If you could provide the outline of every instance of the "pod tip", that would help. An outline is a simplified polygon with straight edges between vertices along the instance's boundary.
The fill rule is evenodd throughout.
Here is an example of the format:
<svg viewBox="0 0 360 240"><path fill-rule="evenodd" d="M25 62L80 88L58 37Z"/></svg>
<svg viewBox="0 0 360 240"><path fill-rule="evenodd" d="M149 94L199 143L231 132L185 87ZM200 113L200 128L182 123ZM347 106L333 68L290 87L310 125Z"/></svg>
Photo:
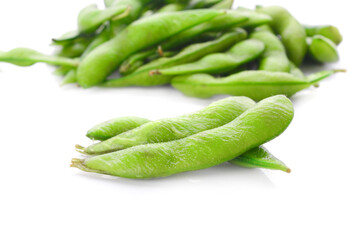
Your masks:
<svg viewBox="0 0 360 240"><path fill-rule="evenodd" d="M289 168L287 168L286 171L287 173L291 173L291 169Z"/></svg>
<svg viewBox="0 0 360 240"><path fill-rule="evenodd" d="M335 68L334 73L342 72L345 73L348 71L345 69L336 69Z"/></svg>
<svg viewBox="0 0 360 240"><path fill-rule="evenodd" d="M81 150L85 150L85 147L82 146L78 144L77 145L76 143L75 148Z"/></svg>
<svg viewBox="0 0 360 240"><path fill-rule="evenodd" d="M70 168L71 167L77 168L81 169L83 165L84 160L82 159L73 158L71 162Z"/></svg>

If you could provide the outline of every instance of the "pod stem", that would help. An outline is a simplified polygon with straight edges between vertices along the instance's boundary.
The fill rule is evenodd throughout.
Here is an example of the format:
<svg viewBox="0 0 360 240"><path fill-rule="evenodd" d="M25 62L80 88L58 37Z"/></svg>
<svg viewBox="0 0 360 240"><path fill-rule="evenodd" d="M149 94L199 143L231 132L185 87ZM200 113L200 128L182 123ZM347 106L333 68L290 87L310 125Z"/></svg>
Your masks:
<svg viewBox="0 0 360 240"><path fill-rule="evenodd" d="M153 70L149 72L150 77L151 76L156 75L161 75L161 74L160 70Z"/></svg>
<svg viewBox="0 0 360 240"><path fill-rule="evenodd" d="M76 144L75 147L76 149L81 150L85 150L85 147L82 146L78 144Z"/></svg>
<svg viewBox="0 0 360 240"><path fill-rule="evenodd" d="M86 148L80 145L76 144L75 146L75 150L80 153L82 154L86 154L85 149L86 151Z"/></svg>
<svg viewBox="0 0 360 240"><path fill-rule="evenodd" d="M160 44L157 49L157 52L161 58L162 57L164 56L164 52L162 47Z"/></svg>
<svg viewBox="0 0 360 240"><path fill-rule="evenodd" d="M340 72L345 73L348 71L345 69L336 69L332 71L335 73L339 73Z"/></svg>
<svg viewBox="0 0 360 240"><path fill-rule="evenodd" d="M124 12L119 15L112 18L111 20L114 21L122 19L126 17L130 14L131 10L131 6L128 6L126 10L124 11L126 12Z"/></svg>
<svg viewBox="0 0 360 240"><path fill-rule="evenodd" d="M81 159L73 158L71 162L70 168L71 167L77 168L79 169L86 172L92 172L96 173L105 174L105 172L97 170L92 169L86 166L85 167L84 161L85 163L85 159Z"/></svg>

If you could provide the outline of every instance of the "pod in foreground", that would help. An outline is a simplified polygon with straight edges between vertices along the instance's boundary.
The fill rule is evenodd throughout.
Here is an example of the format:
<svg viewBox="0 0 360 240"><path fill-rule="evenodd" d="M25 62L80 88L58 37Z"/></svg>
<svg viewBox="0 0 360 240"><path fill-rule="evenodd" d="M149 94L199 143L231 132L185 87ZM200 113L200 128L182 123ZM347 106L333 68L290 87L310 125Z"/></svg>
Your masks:
<svg viewBox="0 0 360 240"><path fill-rule="evenodd" d="M73 159L71 166L85 171L94 172L122 177L144 179L163 177L178 173L208 168L229 161L251 149L267 142L278 136L287 128L291 121L294 113L293 106L290 100L284 96L276 96L267 99L260 102L231 122L221 127L202 132L179 140L163 143L142 145L119 151L86 159Z"/></svg>
<svg viewBox="0 0 360 240"><path fill-rule="evenodd" d="M90 146L84 149L78 147L81 152L81 150L86 154L100 154L107 153L139 145L151 143L157 143L166 142L183 138L207 130L222 126L223 125L229 123L255 104L251 99L244 97L231 97L216 102L201 110L193 113L178 117L159 120L147 123L130 131L125 132L107 140Z"/></svg>
<svg viewBox="0 0 360 240"><path fill-rule="evenodd" d="M86 135L89 138L93 140L99 140L103 141L108 139L119 134L130 130L138 127L146 123L150 122L150 120L144 118L136 117L119 117L96 125L89 130L88 131Z"/></svg>
<svg viewBox="0 0 360 240"><path fill-rule="evenodd" d="M247 168L262 168L274 170L280 170L289 173L291 172L290 168L288 167L281 161L271 154L266 148L262 147L257 147L241 155L230 161L230 163L234 164L235 165Z"/></svg>

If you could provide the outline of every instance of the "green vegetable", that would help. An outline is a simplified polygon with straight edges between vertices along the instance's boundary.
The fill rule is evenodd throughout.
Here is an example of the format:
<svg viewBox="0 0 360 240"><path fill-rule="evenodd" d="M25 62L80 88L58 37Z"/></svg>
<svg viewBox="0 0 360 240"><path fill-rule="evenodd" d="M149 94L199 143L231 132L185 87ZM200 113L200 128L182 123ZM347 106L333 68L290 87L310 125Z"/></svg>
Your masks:
<svg viewBox="0 0 360 240"><path fill-rule="evenodd" d="M246 96L258 101L274 95L283 94L289 97L302 90L308 88L313 85L337 72L338 71L324 71L311 75L304 79L303 78L299 78L289 73L262 71L245 71L223 78L215 78L207 74L200 74L177 76L172 81L172 86L183 92L185 95L202 98L208 98L220 94L239 96Z"/></svg>
<svg viewBox="0 0 360 240"><path fill-rule="evenodd" d="M219 11L213 10L193 10L191 11L186 11L170 13L163 13L144 18L131 24L123 31L115 37L107 42L99 46L83 59L77 70L77 78L78 82L82 87L87 88L101 83L129 56L134 53L145 48L158 43L167 38L195 25L199 24L221 14Z"/></svg>
<svg viewBox="0 0 360 240"><path fill-rule="evenodd" d="M106 153L139 145L151 143L159 143L184 138L203 131L221 126L230 122L236 118L249 108L254 105L253 101L247 98L239 97L233 97L218 101L212 104L200 111L180 117L149 122L138 127L130 131L125 132L107 140L90 146L84 149L82 147L78 147L84 154L99 154Z"/></svg>
<svg viewBox="0 0 360 240"><path fill-rule="evenodd" d="M302 63L307 51L306 34L305 30L301 24L285 9L281 7L277 6L272 6L268 7L259 7L257 10L260 12L267 14L271 16L273 20L271 24L270 24L276 33L280 34L283 43L286 49L289 59L293 62L298 66Z"/></svg>
<svg viewBox="0 0 360 240"><path fill-rule="evenodd" d="M305 25L304 27L306 31L306 33L308 37L312 37L316 35L320 35L325 37L329 39L335 43L337 45L338 45L342 42L343 38L339 30L339 29L334 26L330 25L318 26L313 26Z"/></svg>
<svg viewBox="0 0 360 240"><path fill-rule="evenodd" d="M150 76L149 71L156 69L160 69L194 61L195 61L207 55L215 52L219 52L227 49L238 41L244 39L247 35L244 30L238 29L237 31L225 34L221 37L215 40L203 43L195 44L189 46L184 49L178 54L170 58L165 57L158 59L143 66L133 73L124 77L107 81L102 84L101 87L115 87L138 86L149 86L160 85L169 83L173 76L155 75Z"/></svg>
<svg viewBox="0 0 360 240"><path fill-rule="evenodd" d="M138 127L146 123L150 122L150 120L138 117L119 117L121 118L116 118L99 124L90 129L87 133L86 136L91 139L95 140L99 140L103 141L113 137L117 135L128 131Z"/></svg>
<svg viewBox="0 0 360 240"><path fill-rule="evenodd" d="M316 35L310 38L309 39L309 53L311 58L317 61L322 63L326 63L335 62L339 60L339 56L335 43L333 42L329 39L320 35Z"/></svg>
<svg viewBox="0 0 360 240"><path fill-rule="evenodd" d="M250 168L262 168L276 170L280 170L285 172L290 173L291 171L284 163L275 157L263 147L257 147L241 155L230 161L230 163L243 167Z"/></svg>
<svg viewBox="0 0 360 240"><path fill-rule="evenodd" d="M275 96L262 101L252 108L247 111L231 122L220 127L198 133L179 140L163 143L142 145L107 154L84 159L73 159L72 166L85 171L94 172L122 177L146 179L150 178L163 177L178 173L202 169L212 167L233 159L238 156L250 150L271 140L279 135L287 128L291 121L294 113L292 104L290 100L283 96Z"/></svg>
<svg viewBox="0 0 360 240"><path fill-rule="evenodd" d="M233 46L228 52L224 53L216 53L208 55L199 60L195 62L189 63L182 65L178 65L173 67L155 71L157 74L170 75L180 75L198 73L206 73L217 74L229 72L244 64L254 60L260 56L263 52L265 48L264 44L260 41L253 39L249 39L240 42Z"/></svg>
<svg viewBox="0 0 360 240"><path fill-rule="evenodd" d="M64 58L65 57L50 56L46 55L31 49L25 48L16 48L8 52L1 52L0 50L0 62L5 62L24 67L26 66L30 66L36 63L41 62L53 65L66 66L76 67L79 63L80 62L76 59Z"/></svg>
<svg viewBox="0 0 360 240"><path fill-rule="evenodd" d="M265 51L260 59L259 70L263 70L277 72L290 72L290 62L286 54L286 51L281 41L272 31L268 26L261 26L254 31L250 36L251 39L256 39L262 41L265 45Z"/></svg>
<svg viewBox="0 0 360 240"><path fill-rule="evenodd" d="M81 10L78 16L78 29L80 33L94 32L97 29L105 22L112 19L119 19L125 17L129 14L130 10L130 7L125 5L115 5L110 7L103 10L99 10L96 4L93 4L88 6Z"/></svg>

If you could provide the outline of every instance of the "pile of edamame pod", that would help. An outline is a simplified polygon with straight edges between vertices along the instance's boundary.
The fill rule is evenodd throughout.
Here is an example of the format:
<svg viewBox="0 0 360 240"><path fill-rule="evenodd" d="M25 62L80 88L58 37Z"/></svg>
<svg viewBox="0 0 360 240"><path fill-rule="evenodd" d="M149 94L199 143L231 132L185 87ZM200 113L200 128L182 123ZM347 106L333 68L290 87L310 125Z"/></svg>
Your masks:
<svg viewBox="0 0 360 240"><path fill-rule="evenodd" d="M76 149L86 157L73 159L71 166L86 171L123 177L144 179L168 176L177 173L208 168L227 162L246 168L265 168L290 172L289 168L266 149L262 145L278 136L289 126L294 114L293 105L288 98L302 90L316 85L322 80L341 70L322 71L305 76L300 68L303 63L314 64L339 61L337 46L341 43L342 37L338 29L332 25L316 26L304 26L285 9L279 6L257 6L254 10L241 7L233 9L233 0L105 0L105 9L100 9L95 5L86 6L78 15L78 29L53 40L53 45L57 47L56 55L46 55L28 48L17 48L7 52L0 52L0 60L20 66L30 66L41 61L56 66L55 73L64 77L62 84L77 84L83 88L98 87L120 87L139 86L146 87L169 84L189 96L203 98L222 94L234 96L216 102L197 112L175 118L153 121L139 117L124 117L113 119L95 126L88 131L87 137L100 142L85 147L76 144Z"/></svg>
<svg viewBox="0 0 360 240"><path fill-rule="evenodd" d="M264 7L260 6L253 10L240 7L232 10L233 0L105 0L105 9L100 9L95 5L86 6L78 15L78 29L53 40L53 44L59 48L58 52L52 57L27 48L19 48L6 52L0 52L0 60L22 66L29 66L40 61L57 66L56 73L64 76L63 84L76 83L84 88L96 86L104 87L152 86L169 84L189 96L204 98L219 94L223 94L249 97L257 101L278 94L283 94L289 97L297 92L314 85L325 78L331 76L336 70L319 72L306 77L299 68L304 61L316 63L336 62L339 58L336 46L342 42L342 37L337 28L331 25L321 26L303 26L284 8L277 6Z"/></svg>

